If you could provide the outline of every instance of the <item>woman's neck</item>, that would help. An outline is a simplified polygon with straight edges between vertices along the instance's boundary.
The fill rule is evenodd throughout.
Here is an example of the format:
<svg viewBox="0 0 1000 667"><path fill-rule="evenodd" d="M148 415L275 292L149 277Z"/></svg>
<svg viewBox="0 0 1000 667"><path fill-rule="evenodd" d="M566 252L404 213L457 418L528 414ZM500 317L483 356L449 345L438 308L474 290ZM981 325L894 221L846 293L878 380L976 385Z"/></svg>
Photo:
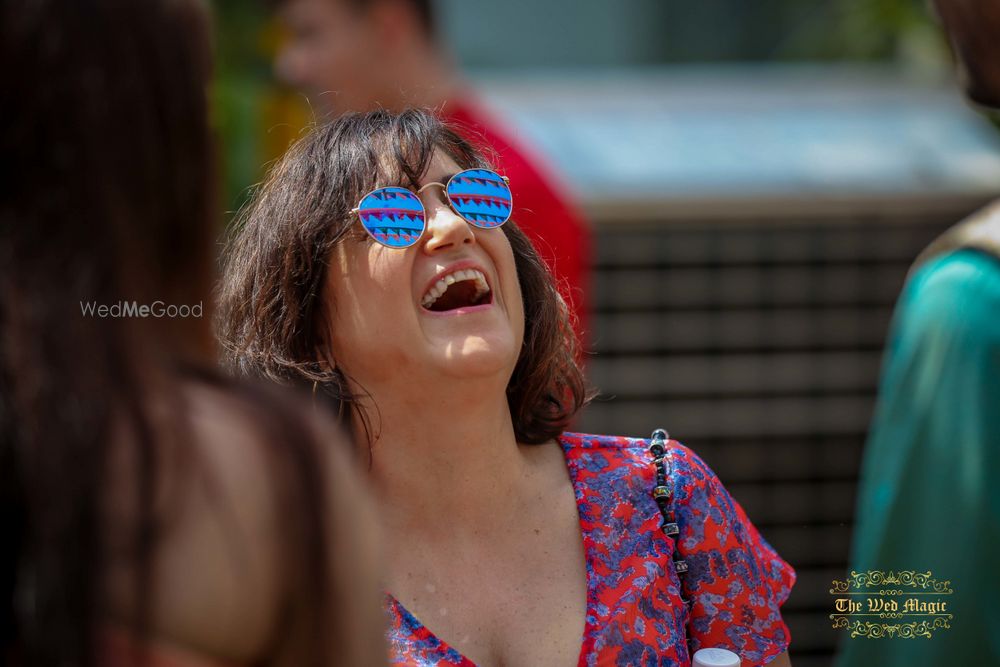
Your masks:
<svg viewBox="0 0 1000 667"><path fill-rule="evenodd" d="M386 396L375 397L379 410L371 409L373 434L371 475L376 494L384 506L388 529L424 532L455 531L463 525L474 526L497 518L498 505L510 506L517 503L498 504L497 499L516 499L519 488L530 475L528 460L518 446L505 393L493 387L476 386L472 383L442 383L443 391L430 389L406 400L394 400ZM365 443L364 429L360 429L358 442ZM489 400L477 400L476 396L489 396Z"/></svg>

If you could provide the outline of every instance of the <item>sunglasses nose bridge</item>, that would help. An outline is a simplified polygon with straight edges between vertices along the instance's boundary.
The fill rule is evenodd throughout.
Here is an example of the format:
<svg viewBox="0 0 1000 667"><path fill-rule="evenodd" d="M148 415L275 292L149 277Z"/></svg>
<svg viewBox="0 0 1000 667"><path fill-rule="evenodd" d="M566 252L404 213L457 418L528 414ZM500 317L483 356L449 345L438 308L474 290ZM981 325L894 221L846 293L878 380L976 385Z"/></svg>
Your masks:
<svg viewBox="0 0 1000 667"><path fill-rule="evenodd" d="M454 213L458 213L447 191L447 187L444 183L436 182L432 182L424 185L419 188L416 193L422 204L429 219L436 203L440 203L450 208ZM430 206L423 195L426 190L434 187L440 188L440 194L436 197L429 197L431 200Z"/></svg>
<svg viewBox="0 0 1000 667"><path fill-rule="evenodd" d="M417 191L418 195L422 194L425 190L431 187L439 187L446 191L446 184L439 182L432 182L424 185L420 187Z"/></svg>
<svg viewBox="0 0 1000 667"><path fill-rule="evenodd" d="M417 190L417 194L424 209L428 228L433 218L440 213L445 213L455 217L464 222L467 222L460 212L456 209L455 204L449 195L446 184L438 182L424 184ZM437 197L433 196L424 197L423 194L427 188L438 187L441 189Z"/></svg>

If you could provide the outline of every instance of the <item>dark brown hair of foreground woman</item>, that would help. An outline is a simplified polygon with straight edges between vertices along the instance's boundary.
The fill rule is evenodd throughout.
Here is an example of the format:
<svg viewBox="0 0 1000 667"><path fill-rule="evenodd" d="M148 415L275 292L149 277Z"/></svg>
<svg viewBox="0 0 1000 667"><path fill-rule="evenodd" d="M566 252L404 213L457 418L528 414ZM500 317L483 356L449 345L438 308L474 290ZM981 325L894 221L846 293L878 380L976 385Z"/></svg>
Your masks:
<svg viewBox="0 0 1000 667"><path fill-rule="evenodd" d="M302 139L273 170L252 204L243 214L227 254L220 305L220 335L231 363L244 373L288 383L319 383L324 392L354 409L368 430L369 442L377 437L379 414L364 409L364 396L353 390L334 360L319 357L332 314L324 308L327 258L338 243L366 235L352 209L372 189L392 182L415 187L437 150L441 150L462 169L490 166L475 148L428 113L412 110L398 114L382 111L346 115ZM539 444L558 436L588 398L566 309L546 267L514 219L501 227L512 248L524 306L524 344L506 392L518 443Z"/></svg>
<svg viewBox="0 0 1000 667"><path fill-rule="evenodd" d="M108 663L106 638L127 637L126 646L165 645L234 664L369 665L384 661L375 575L354 568L371 560L366 538L357 531L357 504L344 508L355 488L330 427L262 389L225 380L215 374L209 318L160 319L84 317L81 302L208 305L212 260L211 142L205 102L210 68L207 18L198 0L6 0L0 7L0 59L5 64L0 123L5 174L0 216L0 522L6 546L0 556L0 649L5 664L66 666Z"/></svg>

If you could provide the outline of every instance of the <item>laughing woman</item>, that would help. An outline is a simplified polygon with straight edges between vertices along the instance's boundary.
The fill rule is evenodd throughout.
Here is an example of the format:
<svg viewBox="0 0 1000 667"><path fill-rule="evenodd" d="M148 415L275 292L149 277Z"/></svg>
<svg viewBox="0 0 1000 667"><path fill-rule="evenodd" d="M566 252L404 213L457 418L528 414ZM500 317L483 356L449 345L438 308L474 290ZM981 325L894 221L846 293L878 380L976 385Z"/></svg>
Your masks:
<svg viewBox="0 0 1000 667"><path fill-rule="evenodd" d="M398 665L683 665L698 647L724 647L739 653L744 665L787 664L789 633L778 611L794 582L794 572L766 543L711 470L689 450L658 431L651 440L566 433L565 426L587 399L565 307L538 255L517 227L511 187L474 148L426 113L349 115L312 133L291 150L260 189L230 242L222 294L222 335L233 364L244 372L290 383L307 383L340 400L369 465L390 557L385 588L393 662Z"/></svg>

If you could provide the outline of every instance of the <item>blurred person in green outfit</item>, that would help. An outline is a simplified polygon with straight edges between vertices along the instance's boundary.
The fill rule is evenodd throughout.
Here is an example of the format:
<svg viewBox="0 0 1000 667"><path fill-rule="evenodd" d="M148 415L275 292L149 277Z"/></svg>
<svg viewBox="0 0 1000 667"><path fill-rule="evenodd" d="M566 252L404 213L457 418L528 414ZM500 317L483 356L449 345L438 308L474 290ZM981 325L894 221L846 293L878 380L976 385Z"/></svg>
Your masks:
<svg viewBox="0 0 1000 667"><path fill-rule="evenodd" d="M931 638L844 638L837 667L900 666L1000 665L1000 578L994 569L1000 560L1000 202L996 202L946 232L918 258L898 302L883 364L879 400L864 458L853 548L852 571L932 571L934 579L950 581L953 594L939 598L947 601L951 627L934 630ZM1000 0L935 0L934 4L952 46L968 96L979 105L1000 108Z"/></svg>

